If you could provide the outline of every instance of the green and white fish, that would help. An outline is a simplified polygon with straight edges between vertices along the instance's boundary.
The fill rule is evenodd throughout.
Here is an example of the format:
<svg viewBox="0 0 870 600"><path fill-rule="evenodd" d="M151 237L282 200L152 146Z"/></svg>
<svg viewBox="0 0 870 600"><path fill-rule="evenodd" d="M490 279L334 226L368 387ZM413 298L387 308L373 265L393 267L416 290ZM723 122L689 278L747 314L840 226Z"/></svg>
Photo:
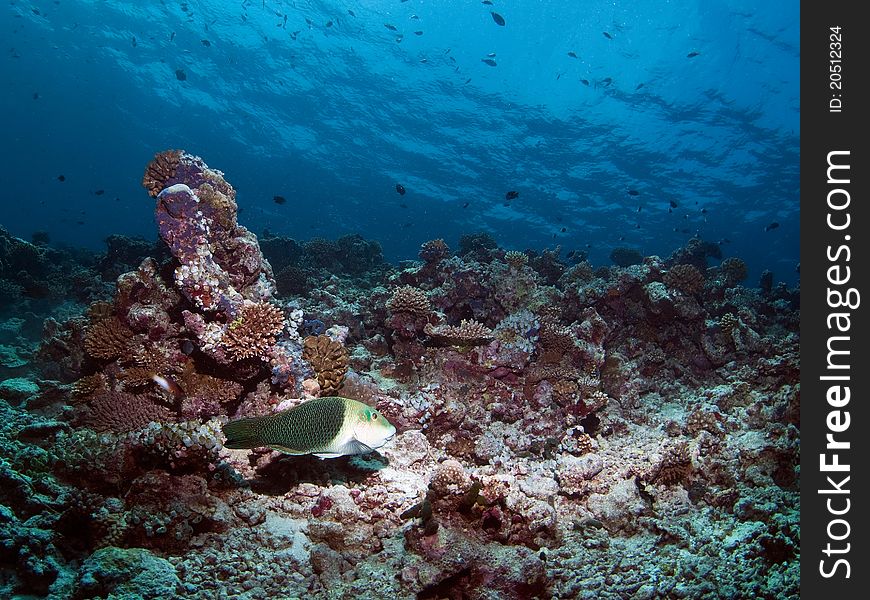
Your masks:
<svg viewBox="0 0 870 600"><path fill-rule="evenodd" d="M321 397L303 403L293 408L270 415L236 420L223 425L223 432L227 438L224 446L231 449L246 449L265 446L292 455L314 454L320 458L334 458L347 455L366 454L382 446L396 435L396 428L376 410L358 401L340 397Z"/></svg>

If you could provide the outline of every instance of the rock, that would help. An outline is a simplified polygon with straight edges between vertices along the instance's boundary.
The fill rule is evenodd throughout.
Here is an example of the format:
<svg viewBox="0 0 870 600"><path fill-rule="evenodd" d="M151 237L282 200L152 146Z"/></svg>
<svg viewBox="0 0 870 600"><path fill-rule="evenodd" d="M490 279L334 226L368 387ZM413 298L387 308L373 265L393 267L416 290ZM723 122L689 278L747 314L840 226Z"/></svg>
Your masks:
<svg viewBox="0 0 870 600"><path fill-rule="evenodd" d="M155 556L145 549L135 548L125 549L113 547L107 547L96 551L82 564L76 591L76 597L88 598L95 597L157 599L176 597L181 591L181 583L171 563L164 559Z"/></svg>

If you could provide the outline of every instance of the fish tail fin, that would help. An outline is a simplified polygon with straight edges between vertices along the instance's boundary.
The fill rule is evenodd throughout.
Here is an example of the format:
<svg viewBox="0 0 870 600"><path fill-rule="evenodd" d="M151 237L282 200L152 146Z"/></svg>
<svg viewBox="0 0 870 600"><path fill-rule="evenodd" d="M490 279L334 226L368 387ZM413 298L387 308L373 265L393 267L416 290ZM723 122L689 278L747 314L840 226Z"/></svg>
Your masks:
<svg viewBox="0 0 870 600"><path fill-rule="evenodd" d="M260 434L262 418L244 418L227 423L223 426L222 430L227 439L223 446L230 449L248 449L266 445L263 441Z"/></svg>

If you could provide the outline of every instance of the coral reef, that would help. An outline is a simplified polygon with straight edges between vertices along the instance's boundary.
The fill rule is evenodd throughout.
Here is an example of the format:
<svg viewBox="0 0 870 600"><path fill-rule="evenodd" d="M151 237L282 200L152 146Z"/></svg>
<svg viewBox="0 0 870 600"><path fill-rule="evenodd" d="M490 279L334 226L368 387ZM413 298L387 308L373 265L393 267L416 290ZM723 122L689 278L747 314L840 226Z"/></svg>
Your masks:
<svg viewBox="0 0 870 600"><path fill-rule="evenodd" d="M259 239L237 223L235 192L220 172L181 150L158 154L142 181L153 200L164 252L142 258L143 246L114 240L103 264L92 255L89 274L112 273L127 263L111 294L84 294L70 314L46 313L39 349L20 342L23 323L11 322L0 332L6 380L0 384L0 558L0 596L190 598L556 598L797 597L799 586L799 317L796 291L773 283L760 290L743 286L745 265L735 259L710 267L719 247L695 237L666 260L622 251L607 268L561 262L557 250L505 252L486 234L464 236L454 257L441 239L422 244L419 261L387 266L377 245L358 236L301 243L269 235ZM243 451L223 448L222 424L235 417L270 414L310 397L337 393L372 406L399 428L396 438L376 453L325 461L310 457L287 457L265 448ZM40 246L0 235L0 277L14 293L30 284L4 265L34 263L27 277L43 282L54 273Z"/></svg>

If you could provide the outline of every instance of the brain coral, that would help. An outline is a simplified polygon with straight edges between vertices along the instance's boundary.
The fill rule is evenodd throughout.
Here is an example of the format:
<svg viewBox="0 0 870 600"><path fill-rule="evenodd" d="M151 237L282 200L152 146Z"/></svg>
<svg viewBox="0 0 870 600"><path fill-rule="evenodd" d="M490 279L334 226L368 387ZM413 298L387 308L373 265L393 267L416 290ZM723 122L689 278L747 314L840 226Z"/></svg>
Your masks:
<svg viewBox="0 0 870 600"><path fill-rule="evenodd" d="M348 368L348 352L342 344L325 335L305 337L303 344L303 359L310 363L314 370L323 393L328 395L338 390L342 384Z"/></svg>
<svg viewBox="0 0 870 600"><path fill-rule="evenodd" d="M221 339L221 343L225 347L228 356L234 360L240 360L253 357L265 358L267 352L275 343L276 337L284 328L284 318L283 311L276 306L265 302L259 303L248 302L243 305L237 318L229 324Z"/></svg>

